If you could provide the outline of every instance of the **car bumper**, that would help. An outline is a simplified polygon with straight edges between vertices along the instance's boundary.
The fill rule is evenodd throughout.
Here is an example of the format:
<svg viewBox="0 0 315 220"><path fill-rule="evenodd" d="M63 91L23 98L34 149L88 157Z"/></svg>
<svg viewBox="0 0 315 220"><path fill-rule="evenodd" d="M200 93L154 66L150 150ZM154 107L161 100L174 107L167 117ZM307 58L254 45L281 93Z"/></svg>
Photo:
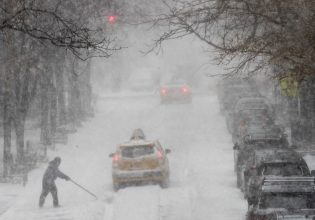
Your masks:
<svg viewBox="0 0 315 220"><path fill-rule="evenodd" d="M159 170L161 169L157 169L155 170L145 170L129 171L125 171L117 170L113 171L112 178L113 176L113 182L116 183L124 183L137 182L154 181L156 182L166 180L164 179L168 178L168 174L167 171Z"/></svg>
<svg viewBox="0 0 315 220"><path fill-rule="evenodd" d="M192 98L191 95L184 95L174 96L168 95L170 96L164 95L166 96L160 96L161 101L164 102L182 101L191 101Z"/></svg>

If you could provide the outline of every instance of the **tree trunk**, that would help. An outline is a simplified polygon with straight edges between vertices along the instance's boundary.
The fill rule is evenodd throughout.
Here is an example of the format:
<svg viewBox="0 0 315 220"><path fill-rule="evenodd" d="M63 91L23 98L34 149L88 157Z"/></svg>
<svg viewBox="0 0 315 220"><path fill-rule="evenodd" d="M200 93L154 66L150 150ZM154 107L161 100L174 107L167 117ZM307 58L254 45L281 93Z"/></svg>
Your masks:
<svg viewBox="0 0 315 220"><path fill-rule="evenodd" d="M57 98L58 116L58 124L62 126L66 124L67 120L66 104L65 93L65 84L64 79L63 72L61 72L61 67L57 73L56 71L56 80L57 94Z"/></svg>
<svg viewBox="0 0 315 220"><path fill-rule="evenodd" d="M78 77L73 74L71 76L70 85L69 102L69 122L75 126L80 126L81 122L81 114L82 112L81 107L82 109L81 102L81 98L80 91L78 83Z"/></svg>
<svg viewBox="0 0 315 220"><path fill-rule="evenodd" d="M16 116L14 125L15 125L16 140L17 150L17 163L20 164L24 164L24 145L25 127L25 120L26 116L25 113L22 112L18 112Z"/></svg>
<svg viewBox="0 0 315 220"><path fill-rule="evenodd" d="M50 131L51 137L54 137L55 134L57 129L57 93L56 88L52 86L50 89L51 89L51 92L49 93L51 102L50 109Z"/></svg>
<svg viewBox="0 0 315 220"><path fill-rule="evenodd" d="M4 140L3 159L3 176L6 177L9 173L10 168L12 165L11 143L11 137L12 123L12 119L10 115L9 104L7 94L6 94L4 98L3 107L4 105L3 114L3 122Z"/></svg>
<svg viewBox="0 0 315 220"><path fill-rule="evenodd" d="M51 145L50 131L49 126L49 97L48 92L49 94L49 89L47 83L43 82L41 84L41 135L40 140L43 145L48 146L46 145Z"/></svg>
<svg viewBox="0 0 315 220"><path fill-rule="evenodd" d="M85 92L84 99L84 106L85 114L89 116L91 115L91 112L93 112L92 105L92 94L91 77L91 61L92 60L88 61L86 70L84 78L83 83L86 83L83 86Z"/></svg>

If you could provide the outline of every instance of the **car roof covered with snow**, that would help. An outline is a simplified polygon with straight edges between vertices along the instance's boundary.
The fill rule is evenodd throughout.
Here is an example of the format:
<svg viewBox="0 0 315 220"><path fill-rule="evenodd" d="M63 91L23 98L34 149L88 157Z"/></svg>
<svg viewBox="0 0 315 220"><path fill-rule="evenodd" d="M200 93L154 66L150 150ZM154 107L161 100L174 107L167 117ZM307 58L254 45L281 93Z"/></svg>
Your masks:
<svg viewBox="0 0 315 220"><path fill-rule="evenodd" d="M262 149L254 151L255 156L255 160L259 161L261 163L275 163L288 162L292 162L292 163L301 161L303 158L296 152L292 150L288 149Z"/></svg>
<svg viewBox="0 0 315 220"><path fill-rule="evenodd" d="M269 102L265 97L261 96L262 97L244 97L239 99L235 105L234 111L237 112L238 112L245 109L262 109L271 110L272 107L271 106Z"/></svg>
<svg viewBox="0 0 315 220"><path fill-rule="evenodd" d="M271 139L275 140L283 138L284 133L283 132L279 126L274 124L272 125L265 126L260 124L249 124L247 128L244 136L244 140L250 141L259 140L264 140Z"/></svg>

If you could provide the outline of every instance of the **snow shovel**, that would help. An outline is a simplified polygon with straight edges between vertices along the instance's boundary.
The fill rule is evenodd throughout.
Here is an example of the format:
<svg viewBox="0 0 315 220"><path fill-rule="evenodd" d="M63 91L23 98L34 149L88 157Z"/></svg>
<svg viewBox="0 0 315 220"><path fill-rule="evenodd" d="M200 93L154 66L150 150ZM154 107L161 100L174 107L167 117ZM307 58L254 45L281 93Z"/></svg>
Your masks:
<svg viewBox="0 0 315 220"><path fill-rule="evenodd" d="M97 199L98 199L97 196L82 186L71 179L70 180L70 181L80 188L88 193Z"/></svg>

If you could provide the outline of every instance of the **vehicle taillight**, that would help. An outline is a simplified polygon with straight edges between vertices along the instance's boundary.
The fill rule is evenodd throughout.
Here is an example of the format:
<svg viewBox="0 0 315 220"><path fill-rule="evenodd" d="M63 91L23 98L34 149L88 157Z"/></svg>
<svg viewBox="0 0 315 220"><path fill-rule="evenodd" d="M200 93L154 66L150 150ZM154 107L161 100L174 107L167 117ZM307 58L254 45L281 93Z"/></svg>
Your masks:
<svg viewBox="0 0 315 220"><path fill-rule="evenodd" d="M120 158L119 154L116 153L113 158L113 162L117 162L121 159Z"/></svg>
<svg viewBox="0 0 315 220"><path fill-rule="evenodd" d="M165 88L161 88L160 91L161 94L165 95L167 93L167 89Z"/></svg>
<svg viewBox="0 0 315 220"><path fill-rule="evenodd" d="M157 155L159 159L163 159L164 157L163 152L160 150L158 150L157 153Z"/></svg>
<svg viewBox="0 0 315 220"><path fill-rule="evenodd" d="M181 90L183 93L187 93L188 92L188 88L186 87L182 87Z"/></svg>

